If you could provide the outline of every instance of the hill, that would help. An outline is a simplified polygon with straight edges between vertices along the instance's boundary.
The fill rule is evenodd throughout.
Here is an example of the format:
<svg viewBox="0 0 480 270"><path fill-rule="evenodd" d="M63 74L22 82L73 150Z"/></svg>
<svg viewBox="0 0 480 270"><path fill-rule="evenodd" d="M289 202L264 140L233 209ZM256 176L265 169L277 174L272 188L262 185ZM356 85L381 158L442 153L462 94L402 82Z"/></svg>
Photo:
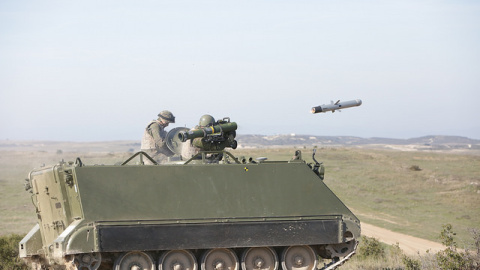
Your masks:
<svg viewBox="0 0 480 270"><path fill-rule="evenodd" d="M472 150L471 153L480 151L480 140L472 139L466 137L456 136L428 136L406 139L384 138L365 138L350 136L320 136L291 134L287 135L247 135L238 134L237 139L239 148L306 147L345 146L392 149L408 151L417 150ZM135 152L140 150L140 141L134 141L83 142L53 141L28 141L0 140L0 151L39 151L56 152L60 151L77 152Z"/></svg>
<svg viewBox="0 0 480 270"><path fill-rule="evenodd" d="M336 146L340 145L347 146L374 146L387 148L391 145L401 146L412 145L412 149L423 150L473 149L480 149L480 140L472 139L466 137L454 136L428 136L406 139L382 138L375 137L373 138L365 138L349 136L321 136L303 135L292 134L288 135L272 135L268 136L260 135L239 135L238 138L239 145L248 147L283 146Z"/></svg>

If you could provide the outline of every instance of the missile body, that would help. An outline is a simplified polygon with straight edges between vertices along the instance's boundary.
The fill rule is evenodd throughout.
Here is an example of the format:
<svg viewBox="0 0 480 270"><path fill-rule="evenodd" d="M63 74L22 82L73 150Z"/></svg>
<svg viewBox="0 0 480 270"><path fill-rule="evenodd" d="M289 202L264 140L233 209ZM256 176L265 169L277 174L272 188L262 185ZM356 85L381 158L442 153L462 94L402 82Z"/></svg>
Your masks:
<svg viewBox="0 0 480 270"><path fill-rule="evenodd" d="M339 100L335 103L331 102L331 104L324 104L319 106L313 107L312 107L311 111L313 114L318 113L322 113L330 111L335 112L335 110L338 110L352 107L359 106L363 103L362 102L359 98L355 100L346 101L340 102L340 100Z"/></svg>

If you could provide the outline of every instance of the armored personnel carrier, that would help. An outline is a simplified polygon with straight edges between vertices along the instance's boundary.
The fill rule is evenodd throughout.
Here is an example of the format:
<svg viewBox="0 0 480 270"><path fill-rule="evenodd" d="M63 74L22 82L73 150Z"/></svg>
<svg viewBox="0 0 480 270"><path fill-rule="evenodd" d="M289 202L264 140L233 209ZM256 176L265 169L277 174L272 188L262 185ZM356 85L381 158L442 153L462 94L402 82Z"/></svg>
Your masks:
<svg viewBox="0 0 480 270"><path fill-rule="evenodd" d="M38 222L19 244L20 256L34 269L100 270L104 269L125 270L244 270L297 270L334 269L350 258L355 252L360 233L360 221L324 183L324 169L322 163L304 161L300 151L296 151L292 159L284 161L269 161L264 158L238 158L224 149L236 147L235 135L236 123L226 118L203 127L173 129L167 134L169 148L179 156L185 146L199 150L190 156L175 159L160 165L141 151L119 165L86 165L79 159L33 170L26 181L26 188L31 194ZM144 159L149 159L153 165L144 165Z"/></svg>

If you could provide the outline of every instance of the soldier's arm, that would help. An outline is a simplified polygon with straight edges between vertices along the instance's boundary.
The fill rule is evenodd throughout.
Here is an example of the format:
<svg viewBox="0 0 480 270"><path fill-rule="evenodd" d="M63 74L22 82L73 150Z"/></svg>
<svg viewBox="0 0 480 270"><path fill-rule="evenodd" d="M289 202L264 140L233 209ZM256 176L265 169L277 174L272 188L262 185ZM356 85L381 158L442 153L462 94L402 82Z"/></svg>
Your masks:
<svg viewBox="0 0 480 270"><path fill-rule="evenodd" d="M166 132L158 125L152 125L151 128L151 132L152 136L154 139L155 143L158 147L162 147L165 143Z"/></svg>

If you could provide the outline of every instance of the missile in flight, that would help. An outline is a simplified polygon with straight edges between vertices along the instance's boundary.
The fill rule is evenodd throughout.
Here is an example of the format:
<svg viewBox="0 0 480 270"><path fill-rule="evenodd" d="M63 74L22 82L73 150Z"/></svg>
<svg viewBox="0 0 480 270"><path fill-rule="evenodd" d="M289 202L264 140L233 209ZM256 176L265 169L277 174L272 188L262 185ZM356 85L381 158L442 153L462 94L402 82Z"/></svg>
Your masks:
<svg viewBox="0 0 480 270"><path fill-rule="evenodd" d="M333 113L336 109L337 110L359 106L363 103L360 99L355 99L357 100L353 100L340 102L340 100L334 103L331 100L331 104L324 104L319 106L313 107L312 106L311 113L315 114L316 113L322 113L330 111Z"/></svg>

